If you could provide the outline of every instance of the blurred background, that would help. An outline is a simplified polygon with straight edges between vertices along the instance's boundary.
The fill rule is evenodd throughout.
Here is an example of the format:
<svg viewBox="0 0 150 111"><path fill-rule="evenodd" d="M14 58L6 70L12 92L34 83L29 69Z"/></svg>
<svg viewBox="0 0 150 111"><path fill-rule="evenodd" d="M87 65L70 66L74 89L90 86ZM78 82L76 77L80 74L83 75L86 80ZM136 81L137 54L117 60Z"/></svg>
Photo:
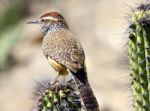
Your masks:
<svg viewBox="0 0 150 111"><path fill-rule="evenodd" d="M39 26L33 25L27 25L26 22L34 18L38 18L44 13L52 11L57 11L61 13L66 19L70 27L71 31L75 34L77 39L81 42L85 50L86 54L86 61L88 73L89 80L102 110L101 111L132 111L132 96L129 84L130 83L129 72L127 65L126 58L127 53L126 49L127 38L126 40L127 35L125 32L128 25L126 16L131 13L130 6L135 7L141 1L137 0L78 0L17 0L0 0L0 111L30 111L32 104L31 93L35 84L33 80L39 80L45 78L52 78L56 77L56 73L49 65L47 61L42 52L41 43L43 35L40 31Z"/></svg>

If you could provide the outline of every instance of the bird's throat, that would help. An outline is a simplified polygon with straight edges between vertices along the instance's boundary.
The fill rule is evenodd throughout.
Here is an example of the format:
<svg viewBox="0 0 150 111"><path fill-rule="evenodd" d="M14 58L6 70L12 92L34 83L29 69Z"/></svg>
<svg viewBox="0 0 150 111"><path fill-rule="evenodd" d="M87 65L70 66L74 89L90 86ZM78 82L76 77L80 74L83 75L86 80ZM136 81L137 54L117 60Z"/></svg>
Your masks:
<svg viewBox="0 0 150 111"><path fill-rule="evenodd" d="M59 23L55 23L50 25L49 26L47 30L47 34L50 33L51 33L65 29L69 29L68 28L67 24L61 23L62 22L57 22Z"/></svg>

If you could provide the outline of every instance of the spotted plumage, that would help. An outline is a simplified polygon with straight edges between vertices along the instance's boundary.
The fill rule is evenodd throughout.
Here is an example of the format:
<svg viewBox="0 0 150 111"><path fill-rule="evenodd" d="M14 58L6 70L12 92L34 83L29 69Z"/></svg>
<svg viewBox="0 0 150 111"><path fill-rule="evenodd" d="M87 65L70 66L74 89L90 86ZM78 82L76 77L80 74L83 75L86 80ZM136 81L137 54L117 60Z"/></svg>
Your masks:
<svg viewBox="0 0 150 111"><path fill-rule="evenodd" d="M83 49L80 43L74 38L73 34L66 29L61 29L61 30L53 32L50 33L45 36L43 40L42 47L44 53L46 57L49 57L53 59L59 63L65 66L70 70L75 73L80 69L84 67L84 62L85 58Z"/></svg>
<svg viewBox="0 0 150 111"><path fill-rule="evenodd" d="M72 76L76 82L76 83L78 87L85 106L88 109L85 111L100 111L99 108L97 101L90 86L88 81L87 74L85 66L85 56L84 51L80 43L70 31L68 26L63 16L56 12L49 12L51 13L47 13L41 16L40 19L29 22L30 23L34 23L39 24L44 35L44 36L42 44L42 49L44 54L50 63L53 68L60 74L58 75L66 75L68 74L68 70L71 72Z"/></svg>

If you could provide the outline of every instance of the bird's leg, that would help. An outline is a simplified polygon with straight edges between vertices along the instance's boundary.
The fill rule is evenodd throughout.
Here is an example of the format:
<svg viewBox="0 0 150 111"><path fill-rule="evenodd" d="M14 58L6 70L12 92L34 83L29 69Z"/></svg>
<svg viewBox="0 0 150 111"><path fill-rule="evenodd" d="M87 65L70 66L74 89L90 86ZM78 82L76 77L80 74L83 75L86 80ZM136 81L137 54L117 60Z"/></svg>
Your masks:
<svg viewBox="0 0 150 111"><path fill-rule="evenodd" d="M63 76L63 81L65 85L67 79L66 76Z"/></svg>
<svg viewBox="0 0 150 111"><path fill-rule="evenodd" d="M58 80L60 76L59 73L54 80L54 82L58 82Z"/></svg>
<svg viewBox="0 0 150 111"><path fill-rule="evenodd" d="M59 72L58 74L52 82L53 85L59 82L58 79L60 76Z"/></svg>

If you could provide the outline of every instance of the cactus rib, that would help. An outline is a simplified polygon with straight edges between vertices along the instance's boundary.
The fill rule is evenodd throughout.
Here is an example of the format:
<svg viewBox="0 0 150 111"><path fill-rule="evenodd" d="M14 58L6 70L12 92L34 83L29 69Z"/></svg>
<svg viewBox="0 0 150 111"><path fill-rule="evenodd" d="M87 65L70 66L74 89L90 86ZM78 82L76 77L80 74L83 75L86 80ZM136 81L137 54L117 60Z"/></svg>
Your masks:
<svg viewBox="0 0 150 111"><path fill-rule="evenodd" d="M130 22L132 23L129 28L130 29L129 33L128 52L128 57L130 66L132 81L132 88L134 100L134 103L135 111L150 111L150 4L141 4L134 12L132 15Z"/></svg>

